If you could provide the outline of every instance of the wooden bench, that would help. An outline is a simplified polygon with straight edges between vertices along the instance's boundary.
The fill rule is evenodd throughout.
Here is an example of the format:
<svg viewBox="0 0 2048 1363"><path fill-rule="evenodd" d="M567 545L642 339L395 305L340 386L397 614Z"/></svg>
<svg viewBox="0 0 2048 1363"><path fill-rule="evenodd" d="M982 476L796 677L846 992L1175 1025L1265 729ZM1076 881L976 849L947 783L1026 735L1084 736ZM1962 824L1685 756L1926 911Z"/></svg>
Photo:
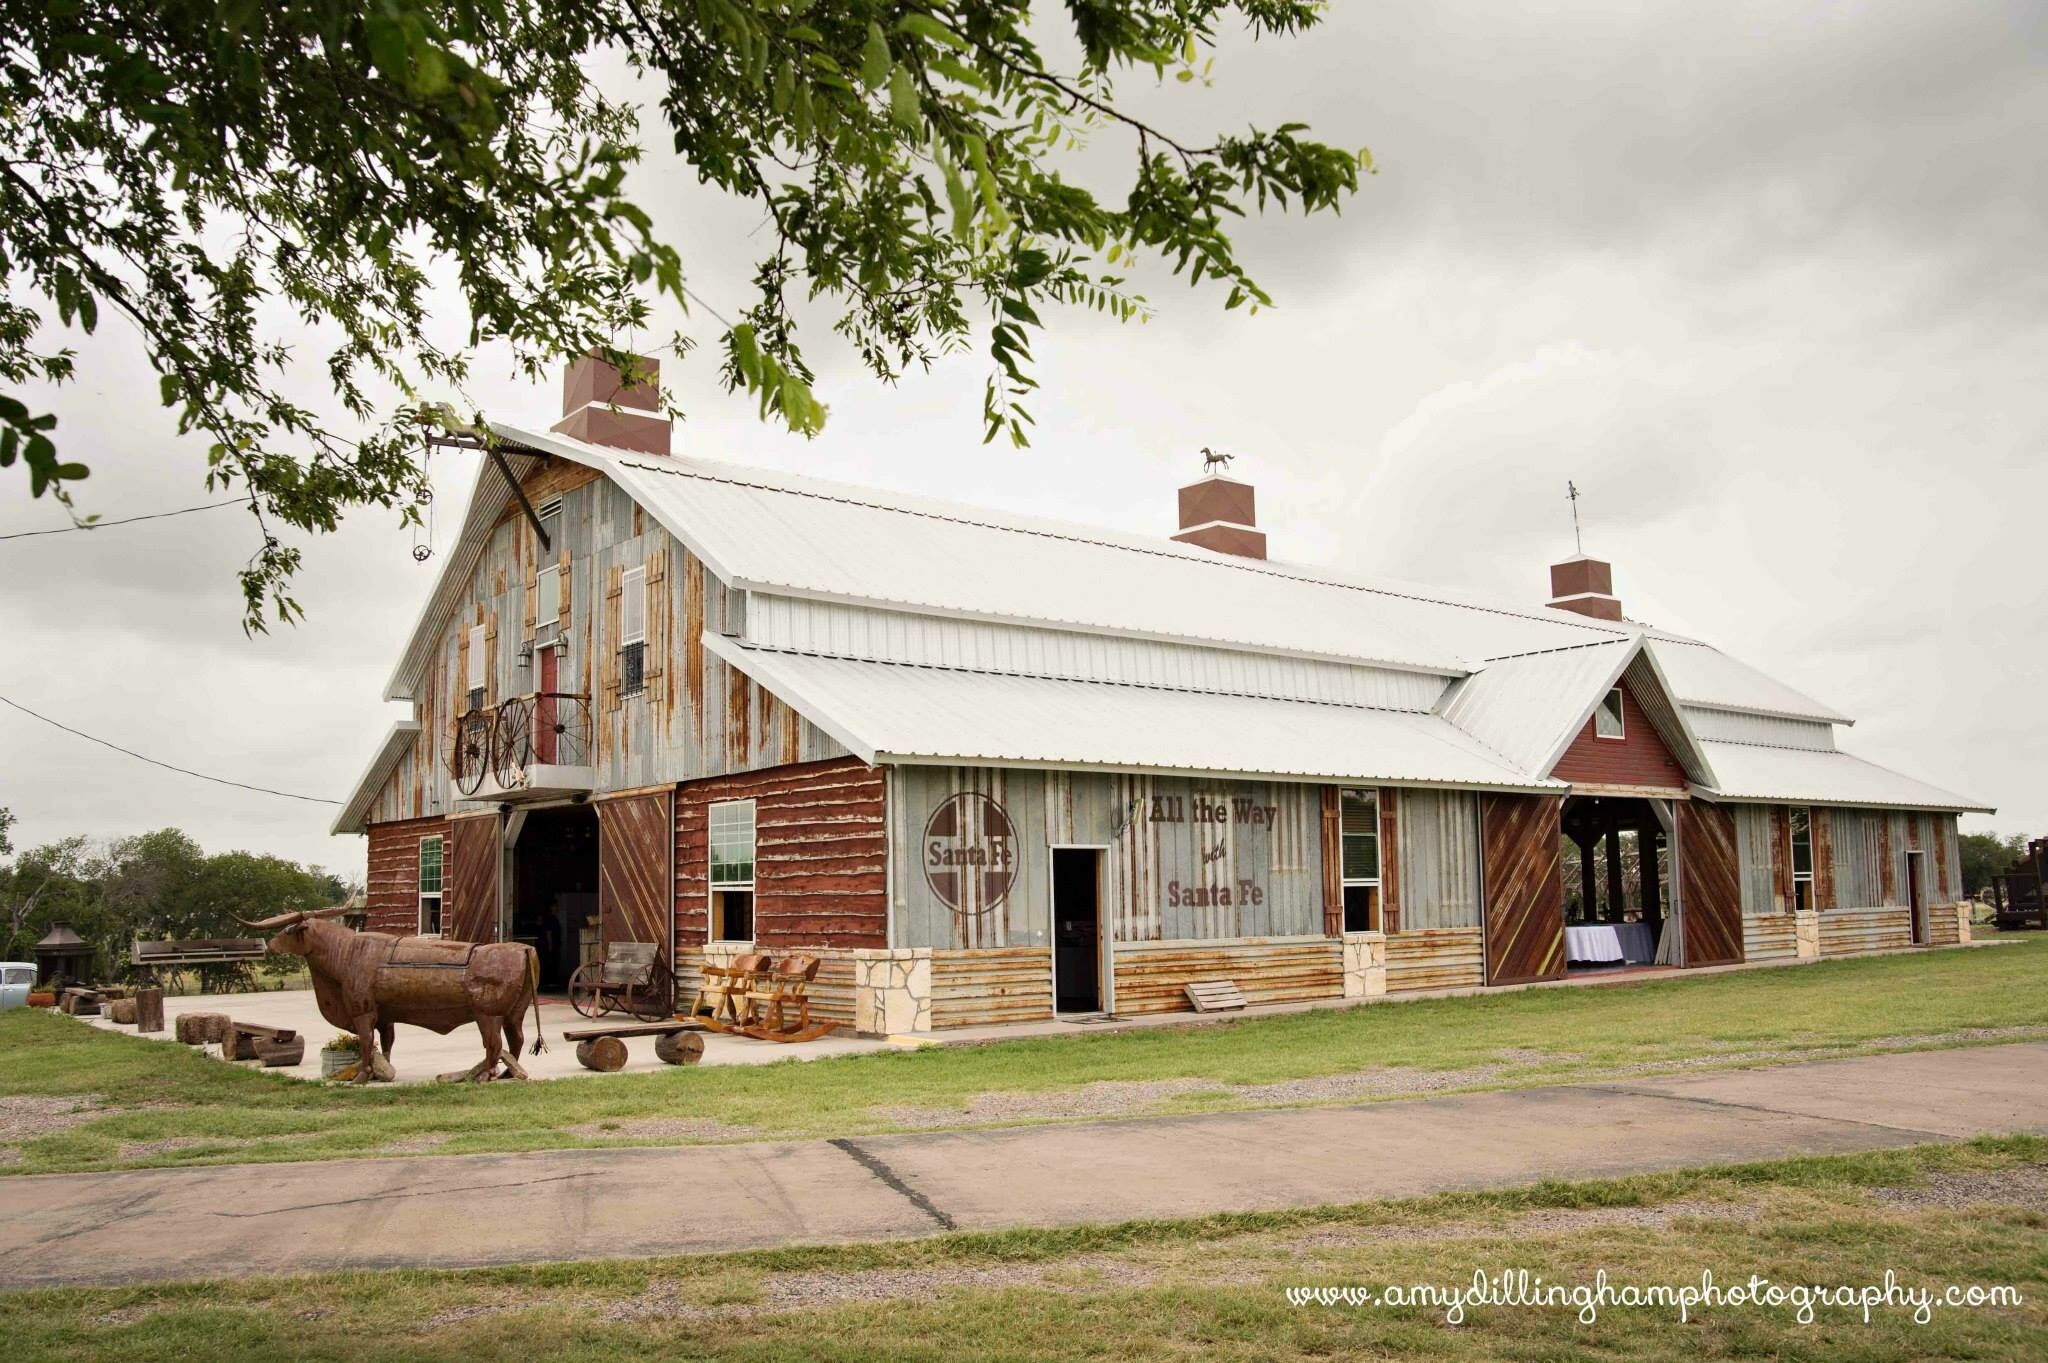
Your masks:
<svg viewBox="0 0 2048 1363"><path fill-rule="evenodd" d="M683 1065L698 1063L705 1048L700 1023L677 1020L571 1029L563 1033L563 1040L577 1043L576 1058L584 1067L601 1072L614 1072L623 1067L627 1059L626 1039L654 1035L656 1056L666 1064Z"/></svg>
<svg viewBox="0 0 2048 1363"><path fill-rule="evenodd" d="M131 965L142 969L187 967L263 960L267 953L266 943L261 938L229 938L231 939L137 940L131 948Z"/></svg>
<svg viewBox="0 0 2048 1363"><path fill-rule="evenodd" d="M227 1034L223 1041L223 1055L232 1060L260 1060L266 1068L299 1064L303 1060L305 1041L293 1030L233 1019L228 1025Z"/></svg>

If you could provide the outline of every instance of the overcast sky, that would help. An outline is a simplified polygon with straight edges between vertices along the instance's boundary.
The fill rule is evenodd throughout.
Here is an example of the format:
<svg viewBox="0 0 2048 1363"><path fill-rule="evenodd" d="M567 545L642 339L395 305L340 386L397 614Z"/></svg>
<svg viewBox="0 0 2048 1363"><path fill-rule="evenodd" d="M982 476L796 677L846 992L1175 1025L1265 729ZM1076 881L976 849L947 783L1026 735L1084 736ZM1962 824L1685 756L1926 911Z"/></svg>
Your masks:
<svg viewBox="0 0 2048 1363"><path fill-rule="evenodd" d="M1024 454L978 440L984 359L971 354L884 389L816 338L829 430L807 443L755 423L750 404L718 395L705 357L672 375L690 412L678 449L1151 533L1172 531L1173 494L1208 445L1237 453L1276 555L1544 600L1546 564L1572 551L1565 479L1582 488L1587 551L1609 559L1630 615L1709 640L1858 718L1843 746L2000 807L1964 827L2048 831L2048 741L2039 718L2048 678L2048 471L2045 467L2048 197L2039 130L2048 124L2048 6L2022 1L1509 4L1457 0L1347 0L1306 40L1226 43L1209 90L1124 88L1148 116L1192 133L1298 117L1328 141L1372 147L1379 169L1340 218L1250 220L1237 240L1279 307L1224 315L1219 294L1148 278L1160 315L1142 328L1068 316L1041 342L1035 447ZM99 532L0 542L0 694L165 761L264 785L342 798L399 708L378 699L440 561L418 566L392 516L366 513L307 548L304 625L245 640L234 573L253 547L245 514L226 510ZM271 850L360 875L363 841L327 835L333 808L230 791L145 767L0 708L0 801L19 816L16 844L180 825L211 849ZM63 451L94 466L80 503L109 518L204 502L201 440L177 438L130 332L113 322L80 345L79 382L53 396ZM657 150L636 177L637 192L685 250L694 288L722 311L740 306L758 215L705 199L691 172ZM558 415L558 391L520 389L487 363L474 392L493 416L544 423ZM63 523L12 471L0 477L0 533ZM451 539L474 465L437 454L437 545ZM1079 172L1105 185L1128 147L1105 134Z"/></svg>

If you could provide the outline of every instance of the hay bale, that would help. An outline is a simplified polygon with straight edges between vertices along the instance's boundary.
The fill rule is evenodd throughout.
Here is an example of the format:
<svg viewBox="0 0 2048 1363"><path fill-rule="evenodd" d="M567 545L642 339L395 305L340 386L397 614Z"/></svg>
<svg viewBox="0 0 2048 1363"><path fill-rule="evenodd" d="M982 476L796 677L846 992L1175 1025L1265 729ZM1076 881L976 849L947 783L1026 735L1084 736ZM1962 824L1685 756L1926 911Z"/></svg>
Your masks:
<svg viewBox="0 0 2048 1363"><path fill-rule="evenodd" d="M186 1044L197 1045L222 1042L226 1038L230 1022L228 1015L219 1013L187 1013L177 1017L175 1023L175 1035L177 1040Z"/></svg>
<svg viewBox="0 0 2048 1363"><path fill-rule="evenodd" d="M132 998L114 998L107 1005L108 1016L114 1023L124 1025L135 1025L137 1018L137 1004Z"/></svg>

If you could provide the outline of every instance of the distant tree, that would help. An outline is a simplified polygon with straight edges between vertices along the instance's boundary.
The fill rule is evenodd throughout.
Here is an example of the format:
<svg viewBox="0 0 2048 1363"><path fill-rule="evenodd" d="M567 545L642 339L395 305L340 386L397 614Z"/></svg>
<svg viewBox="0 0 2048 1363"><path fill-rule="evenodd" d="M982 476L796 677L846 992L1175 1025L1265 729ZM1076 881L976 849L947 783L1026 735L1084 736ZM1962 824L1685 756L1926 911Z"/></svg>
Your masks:
<svg viewBox="0 0 2048 1363"><path fill-rule="evenodd" d="M23 852L18 859L0 868L0 916L4 916L6 941L0 952L10 959L21 959L56 921L69 921L86 941L95 941L103 922L102 881L106 864L83 835L78 835Z"/></svg>
<svg viewBox="0 0 2048 1363"><path fill-rule="evenodd" d="M1959 837L1959 850L1964 894L1968 896L1977 896L1989 886L1994 876L2008 869L2026 853L2027 835L2013 835L2002 839L1990 833L1965 833Z"/></svg>
<svg viewBox="0 0 2048 1363"><path fill-rule="evenodd" d="M1357 188L1365 154L1308 140L1295 122L1186 139L1129 113L1112 88L1121 74L1206 82L1209 49L1226 21L1261 37L1298 33L1319 21L1322 0L1078 0L1057 9L1020 0L532 0L520 4L435 0L6 0L0 91L0 387L72 378L76 354L46 333L46 319L92 333L103 310L121 315L160 378L159 400L210 441L208 485L245 495L257 520L255 553L241 574L246 629L299 614L288 588L301 556L278 531L330 532L349 508L402 505L415 518L426 490L416 424L422 403L467 404L463 384L476 345L501 341L533 380L565 354L604 349L648 321L650 295L686 302L685 261L626 190L626 170L641 156L640 110L599 90L590 74L619 53L652 82L665 138L698 184L756 205L765 224L750 299L716 330L724 383L805 435L823 426L791 299L824 299L851 350L883 381L975 342L988 347L985 437L1025 441L1033 329L1059 304L1135 319L1148 311L1122 277L1139 256L1220 286L1227 308L1269 301L1236 254L1225 227L1248 210L1334 211ZM22 462L31 494L65 501L89 469L55 438L56 417L0 391L0 467ZM1118 202L1061 173L1060 155L1097 130L1116 133L1132 151ZM333 414L308 408L283 381L296 332L327 348L305 362L327 381ZM1058 31L1076 53L1071 69L1050 62L1038 43ZM456 296L435 295L437 266Z"/></svg>

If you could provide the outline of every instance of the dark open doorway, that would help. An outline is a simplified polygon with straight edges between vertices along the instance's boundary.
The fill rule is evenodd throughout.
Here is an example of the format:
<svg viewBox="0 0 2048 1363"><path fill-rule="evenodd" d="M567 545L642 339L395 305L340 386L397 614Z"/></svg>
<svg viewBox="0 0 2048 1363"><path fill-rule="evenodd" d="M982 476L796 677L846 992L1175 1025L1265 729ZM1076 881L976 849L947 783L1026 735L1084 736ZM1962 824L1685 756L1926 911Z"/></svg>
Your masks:
<svg viewBox="0 0 2048 1363"><path fill-rule="evenodd" d="M1924 854L1919 851L1907 851L1906 856L1906 879L1911 922L1911 941L1917 945L1925 944L1927 940L1924 894Z"/></svg>
<svg viewBox="0 0 2048 1363"><path fill-rule="evenodd" d="M1059 848L1053 850L1053 901L1056 1010L1060 1012L1097 1012L1101 1010L1100 850Z"/></svg>
<svg viewBox="0 0 2048 1363"><path fill-rule="evenodd" d="M587 805L528 812L514 847L513 939L533 945L539 957L541 990L561 993L577 966L596 954L598 937L598 824L595 810Z"/></svg>
<svg viewBox="0 0 2048 1363"><path fill-rule="evenodd" d="M1568 969L1575 971L1648 966L1656 962L1669 913L1672 874L1669 840L1649 799L1605 796L1574 796L1566 800L1561 820L1560 856L1565 906Z"/></svg>

